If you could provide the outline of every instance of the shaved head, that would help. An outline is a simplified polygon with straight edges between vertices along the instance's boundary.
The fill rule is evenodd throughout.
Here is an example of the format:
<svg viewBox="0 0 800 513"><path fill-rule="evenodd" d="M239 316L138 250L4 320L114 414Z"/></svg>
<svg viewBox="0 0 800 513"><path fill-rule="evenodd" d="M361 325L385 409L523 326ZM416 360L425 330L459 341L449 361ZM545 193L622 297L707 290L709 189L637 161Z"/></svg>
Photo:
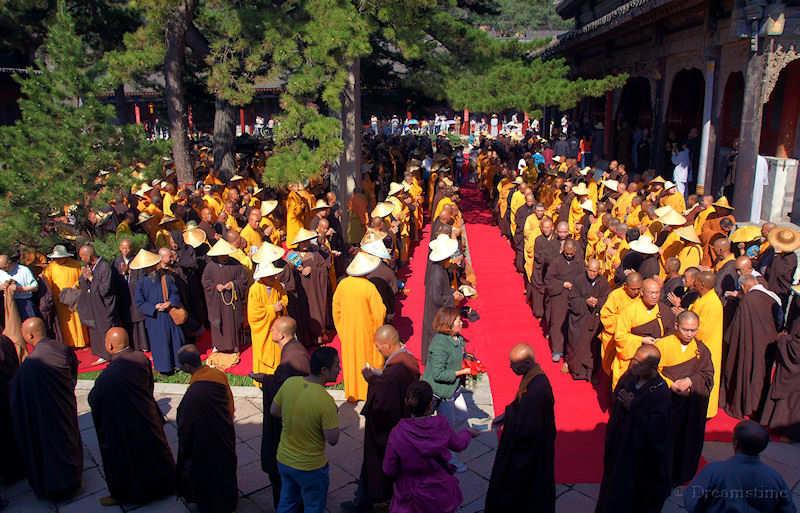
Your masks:
<svg viewBox="0 0 800 513"><path fill-rule="evenodd" d="M642 344L636 351L630 365L630 372L639 378L644 380L651 379L657 375L661 354L658 348L652 344Z"/></svg>
<svg viewBox="0 0 800 513"><path fill-rule="evenodd" d="M730 240L724 237L720 237L715 240L713 244L714 249L718 256L726 256L731 251L731 247Z"/></svg>
<svg viewBox="0 0 800 513"><path fill-rule="evenodd" d="M752 262L750 258L746 255L742 255L736 259L735 264L736 269L742 274L748 274L752 273L753 269Z"/></svg>
<svg viewBox="0 0 800 513"><path fill-rule="evenodd" d="M702 271L697 275L695 284L702 288L704 292L710 290L714 288L716 283L716 277L714 273L710 271Z"/></svg>
<svg viewBox="0 0 800 513"><path fill-rule="evenodd" d="M21 332L24 340L34 346L42 339L46 338L47 334L46 326L41 318L37 317L31 317L24 321L21 326Z"/></svg>
<svg viewBox="0 0 800 513"><path fill-rule="evenodd" d="M601 264L599 260L595 258L590 258L587 264L587 270L597 273L601 270Z"/></svg>
<svg viewBox="0 0 800 513"><path fill-rule="evenodd" d="M124 328L118 327L112 327L105 333L105 347L108 352L112 354L118 353L128 348L129 346L129 340L127 332Z"/></svg>
<svg viewBox="0 0 800 513"><path fill-rule="evenodd" d="M399 350L402 346L399 333L393 325L386 324L380 327L379 327L375 334L374 340L376 347L381 354L386 358Z"/></svg>
<svg viewBox="0 0 800 513"><path fill-rule="evenodd" d="M658 281L654 279L646 279L642 281L642 299L646 306L649 308L655 307L659 300L662 287L662 284Z"/></svg>
<svg viewBox="0 0 800 513"><path fill-rule="evenodd" d="M510 354L510 359L512 363L517 362L528 360L535 360L533 349L529 345L525 344L517 344L511 349Z"/></svg>
<svg viewBox="0 0 800 513"><path fill-rule="evenodd" d="M736 451L752 456L758 455L766 448L769 443L769 433L767 429L756 422L751 420L743 420L736 425L734 429L734 447Z"/></svg>
<svg viewBox="0 0 800 513"><path fill-rule="evenodd" d="M681 264L679 259L675 257L671 257L666 260L665 266L665 271L669 274L674 274L679 272Z"/></svg>
<svg viewBox="0 0 800 513"><path fill-rule="evenodd" d="M281 316L274 321L270 332L273 334L278 334L289 339L294 338L297 328L297 323L292 317L286 316ZM272 337L274 341L277 338L273 335Z"/></svg>

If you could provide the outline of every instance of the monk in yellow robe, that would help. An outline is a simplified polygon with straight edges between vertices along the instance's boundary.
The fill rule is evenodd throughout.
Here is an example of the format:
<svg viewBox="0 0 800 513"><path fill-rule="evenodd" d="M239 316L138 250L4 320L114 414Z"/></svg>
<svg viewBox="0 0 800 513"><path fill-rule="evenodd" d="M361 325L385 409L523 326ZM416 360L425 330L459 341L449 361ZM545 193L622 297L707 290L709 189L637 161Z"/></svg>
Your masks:
<svg viewBox="0 0 800 513"><path fill-rule="evenodd" d="M207 207L213 211L215 218L219 216L222 211L224 206L222 200L217 195L213 193L213 189L209 184L204 187L204 194L202 198Z"/></svg>
<svg viewBox="0 0 800 513"><path fill-rule="evenodd" d="M262 218L261 211L255 208L250 210L248 217L247 223L241 231L240 236L246 243L244 250L246 254L251 254L250 248L259 247L263 244L262 232L260 227Z"/></svg>
<svg viewBox="0 0 800 513"><path fill-rule="evenodd" d="M642 283L642 296L623 309L618 316L614 336L615 357L612 363L612 391L628 368L631 360L639 347L643 344L654 344L656 340L672 333L674 329L674 315L669 307L660 302L662 286L660 282L654 279L644 279Z"/></svg>
<svg viewBox="0 0 800 513"><path fill-rule="evenodd" d="M300 229L305 227L306 217L311 210L306 200L298 191L298 184L291 184L289 187L289 193L286 200L286 236L287 246L292 249L296 246L290 243L292 243Z"/></svg>
<svg viewBox="0 0 800 513"><path fill-rule="evenodd" d="M526 219L523 229L524 243L524 267L528 282L531 282L533 271L535 253L534 255L535 240L541 233L541 222L544 217L545 211L543 205L537 204L534 210L534 214L529 215Z"/></svg>
<svg viewBox="0 0 800 513"><path fill-rule="evenodd" d="M709 397L707 417L712 418L717 414L723 349L723 308L722 303L715 290L715 274L707 271L699 273L695 282L695 288L701 296L690 306L689 310L696 313L700 319L700 323L697 333L696 338L704 343L710 351L714 370L714 384Z"/></svg>
<svg viewBox="0 0 800 513"><path fill-rule="evenodd" d="M516 214L518 210L526 201L526 196L528 189L527 185L522 184L512 195L509 207L510 209L510 233L513 235L516 231Z"/></svg>
<svg viewBox="0 0 800 513"><path fill-rule="evenodd" d="M280 347L272 340L270 331L275 320L285 314L288 303L288 297L282 284L276 277L282 270L269 263L265 263L258 266L254 275L255 282L249 287L247 306L247 319L251 330L252 342L253 373L273 374L280 362Z"/></svg>
<svg viewBox="0 0 800 513"><path fill-rule="evenodd" d="M383 358L376 348L374 342L375 331L385 322L386 308L376 287L364 276L377 269L380 264L380 258L359 252L347 268L348 276L340 282L333 296L332 305L333 320L341 343L341 362L345 396L348 401L364 401L367 395L367 383L363 377L361 370L367 364L374 368L382 368Z"/></svg>
<svg viewBox="0 0 800 513"><path fill-rule="evenodd" d="M715 210L712 204L714 200L713 196L709 195L705 195L702 199L702 209L697 215L694 220L694 228L698 234L702 233L702 228L705 222L711 214L715 213Z"/></svg>
<svg viewBox="0 0 800 513"><path fill-rule="evenodd" d="M88 339L88 333L82 324L77 310L72 310L60 301L60 294L62 290L76 287L81 273L81 264L76 260L61 246L57 246L50 256L51 260L45 268L41 275L51 290L63 343L67 346L77 348L86 347Z"/></svg>
<svg viewBox="0 0 800 513"><path fill-rule="evenodd" d="M624 285L615 289L609 294L607 299L600 312L600 318L603 329L600 335L602 368L607 375L611 375L611 368L615 353L615 349L613 344L618 318L621 312L626 308L634 301L638 299L641 293L642 281L641 275L635 272L628 275Z"/></svg>
<svg viewBox="0 0 800 513"><path fill-rule="evenodd" d="M621 192L612 211L614 216L621 221L625 222L627 218L629 211L632 207L632 201L636 194L632 192L624 190L624 184L618 184L618 191L622 191Z"/></svg>
<svg viewBox="0 0 800 513"><path fill-rule="evenodd" d="M348 209L350 213L349 220L349 224L347 230L347 241L352 244L357 244L363 237L366 232L367 227L369 223L369 219L368 200L365 194L357 189L350 198L348 202Z"/></svg>
<svg viewBox="0 0 800 513"><path fill-rule="evenodd" d="M677 212L682 215L686 210L686 204L683 195L677 191L677 189L674 185L669 189L667 189L666 193L661 196L660 203L661 206L670 206Z"/></svg>

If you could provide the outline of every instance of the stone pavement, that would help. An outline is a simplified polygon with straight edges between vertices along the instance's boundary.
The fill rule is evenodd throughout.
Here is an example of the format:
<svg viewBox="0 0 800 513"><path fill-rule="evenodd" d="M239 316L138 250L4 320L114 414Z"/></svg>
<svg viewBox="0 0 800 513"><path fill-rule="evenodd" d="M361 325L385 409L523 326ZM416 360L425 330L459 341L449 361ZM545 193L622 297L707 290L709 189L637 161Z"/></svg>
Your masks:
<svg viewBox="0 0 800 513"><path fill-rule="evenodd" d="M76 391L78 400L79 424L84 445L84 487L78 495L69 501L56 504L38 500L24 481L1 491L10 504L3 513L118 513L133 511L140 513L186 513L198 511L194 505L188 506L178 498L172 497L140 507L101 507L97 499L108 494L103 476L97 440L86 398L92 383L82 381ZM259 389L236 387L236 423L239 489L241 496L237 513L274 513L269 478L261 471L259 457L261 439L262 405ZM331 467L328 509L329 513L340 513L339 503L353 498L362 458L363 418L358 414L359 406L343 402L341 392L331 391L337 401L342 432L339 443L327 449ZM495 434L487 433L476 438L460 456L469 471L458 475L464 498L461 513L478 513L482 511L497 442ZM800 509L800 444L772 443L763 456L764 461L778 470L793 489L795 503ZM557 513L593 513L599 489L599 484L557 484ZM164 430L174 454L177 450L176 412L185 386L156 384L156 400L169 421ZM491 417L493 410L488 378L484 376L466 396L471 419ZM733 453L728 443L707 442L703 454L707 461L725 459ZM665 505L663 513L682 512L682 489L677 489Z"/></svg>

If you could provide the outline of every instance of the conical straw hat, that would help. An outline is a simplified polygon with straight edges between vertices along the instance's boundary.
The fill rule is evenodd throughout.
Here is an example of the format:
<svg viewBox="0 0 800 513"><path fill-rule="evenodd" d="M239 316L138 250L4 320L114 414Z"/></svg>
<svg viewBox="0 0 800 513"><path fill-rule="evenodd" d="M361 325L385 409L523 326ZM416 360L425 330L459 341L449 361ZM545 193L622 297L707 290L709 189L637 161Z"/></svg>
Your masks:
<svg viewBox="0 0 800 513"><path fill-rule="evenodd" d="M252 261L256 263L271 263L281 259L284 255L284 249L267 241L264 241L252 257Z"/></svg>
<svg viewBox="0 0 800 513"><path fill-rule="evenodd" d="M374 240L376 241L369 242L360 246L361 250L373 256L383 259L388 259L392 258L382 240Z"/></svg>
<svg viewBox="0 0 800 513"><path fill-rule="evenodd" d="M219 239L212 247L207 254L209 256L229 256L236 251L236 248L234 247L224 239Z"/></svg>
<svg viewBox="0 0 800 513"><path fill-rule="evenodd" d="M283 269L274 266L272 262L264 262L257 265L253 275L253 280L258 280L262 278L274 276L280 273Z"/></svg>
<svg viewBox="0 0 800 513"><path fill-rule="evenodd" d="M302 242L314 239L319 236L316 232L309 230L305 228L301 228L298 232L293 241L292 240L292 245L296 245Z"/></svg>
<svg viewBox="0 0 800 513"><path fill-rule="evenodd" d="M260 205L262 215L266 216L273 212L277 208L278 204L278 200L266 200L261 202L261 207Z"/></svg>
<svg viewBox="0 0 800 513"><path fill-rule="evenodd" d="M207 241L207 236L204 230L197 228L191 228L183 232L183 238L185 243L191 247L196 248L200 246Z"/></svg>
<svg viewBox="0 0 800 513"><path fill-rule="evenodd" d="M145 269L153 266L159 263L160 259L159 255L145 250L141 249L130 263L129 266L130 269L135 270Z"/></svg>
<svg viewBox="0 0 800 513"><path fill-rule="evenodd" d="M694 228L691 226L683 226L676 229L675 232L678 236L690 242L695 243L700 243L700 240L697 235Z"/></svg>
<svg viewBox="0 0 800 513"><path fill-rule="evenodd" d="M368 274L378 268L381 261L379 258L364 252L360 250L348 266L346 271L349 276L359 277Z"/></svg>
<svg viewBox="0 0 800 513"><path fill-rule="evenodd" d="M371 217L376 218L374 217L383 218L391 214L393 210L393 206L391 203L383 202L379 202L373 209L371 213Z"/></svg>

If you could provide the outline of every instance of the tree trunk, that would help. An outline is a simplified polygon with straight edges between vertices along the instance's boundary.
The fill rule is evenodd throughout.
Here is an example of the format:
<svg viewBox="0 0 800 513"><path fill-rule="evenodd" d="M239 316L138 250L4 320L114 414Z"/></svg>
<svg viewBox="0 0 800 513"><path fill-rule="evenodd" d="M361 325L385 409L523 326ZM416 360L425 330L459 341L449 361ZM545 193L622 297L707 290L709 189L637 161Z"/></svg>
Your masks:
<svg viewBox="0 0 800 513"><path fill-rule="evenodd" d="M221 170L221 175L226 178L230 178L235 172L234 146L236 119L236 108L225 100L220 98L215 98L215 111L213 133L213 147L214 163L215 167Z"/></svg>
<svg viewBox="0 0 800 513"><path fill-rule="evenodd" d="M342 208L343 220L342 218L343 229L346 233L349 225L349 211L347 207L349 200L360 181L362 139L361 126L361 95L360 60L356 59L350 64L348 76L342 96L342 137L344 145L344 151L339 161L338 172L334 175L338 198Z"/></svg>
<svg viewBox="0 0 800 513"><path fill-rule="evenodd" d="M186 33L197 1L187 0L180 4L167 20L166 37L165 76L165 97L169 123L173 157L178 181L180 186L187 185L191 186L194 182L194 174L189 152L189 146L186 115L186 106L183 81L184 76L186 45Z"/></svg>
<svg viewBox="0 0 800 513"><path fill-rule="evenodd" d="M115 88L114 95L115 110L117 118L117 124L122 125L126 123L127 119L126 111L127 107L125 99L124 84L120 84Z"/></svg>

